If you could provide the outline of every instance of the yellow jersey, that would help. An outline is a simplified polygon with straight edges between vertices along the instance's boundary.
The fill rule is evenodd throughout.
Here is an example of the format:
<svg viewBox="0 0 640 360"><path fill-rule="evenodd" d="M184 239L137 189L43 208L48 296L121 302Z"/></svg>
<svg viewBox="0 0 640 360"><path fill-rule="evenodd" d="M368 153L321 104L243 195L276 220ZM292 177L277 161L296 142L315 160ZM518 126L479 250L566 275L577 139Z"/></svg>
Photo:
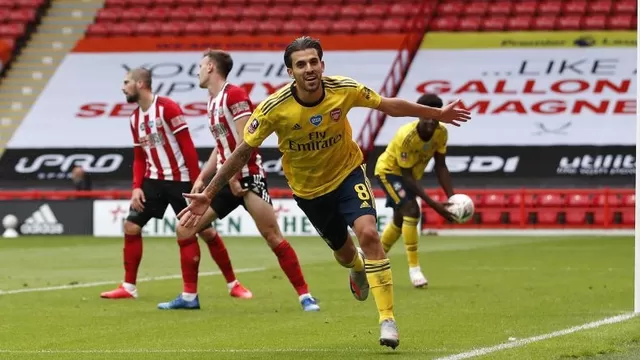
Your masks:
<svg viewBox="0 0 640 360"><path fill-rule="evenodd" d="M418 180L421 179L428 163L435 153L446 154L446 150L448 135L446 127L440 123L436 129L432 137L428 142L424 142L419 136L417 130L418 119L401 127L383 152L379 157L374 171L375 175L384 175L389 174L402 175L402 169L411 169L414 178Z"/></svg>
<svg viewBox="0 0 640 360"><path fill-rule="evenodd" d="M302 199L312 199L335 190L350 173L363 162L363 156L358 144L352 139L352 131L347 115L351 108L356 107L377 108L382 100L379 94L350 78L339 76L322 77L323 96L316 104L303 104L292 90L296 83L289 84L268 97L255 109L244 130L244 142L253 147L258 147L274 131L278 138L278 146L283 155L282 162L284 174L294 194Z"/></svg>

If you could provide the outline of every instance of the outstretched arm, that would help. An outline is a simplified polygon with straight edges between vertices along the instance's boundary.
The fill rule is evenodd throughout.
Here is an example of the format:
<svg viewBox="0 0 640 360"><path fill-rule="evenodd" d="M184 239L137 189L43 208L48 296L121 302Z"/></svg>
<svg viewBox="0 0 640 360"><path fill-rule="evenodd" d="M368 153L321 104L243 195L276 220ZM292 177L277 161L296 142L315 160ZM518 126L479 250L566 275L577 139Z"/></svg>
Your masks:
<svg viewBox="0 0 640 360"><path fill-rule="evenodd" d="M212 199L233 176L238 173L249 160L254 148L250 146L245 142L243 140L236 148L216 173L215 175L203 192L208 199Z"/></svg>
<svg viewBox="0 0 640 360"><path fill-rule="evenodd" d="M461 102L457 100L446 106L441 109L410 102L399 98L390 98L382 97L379 105L376 109L394 117L415 117L433 119L456 126L460 126L459 122L465 122L471 118L469 110L455 107Z"/></svg>

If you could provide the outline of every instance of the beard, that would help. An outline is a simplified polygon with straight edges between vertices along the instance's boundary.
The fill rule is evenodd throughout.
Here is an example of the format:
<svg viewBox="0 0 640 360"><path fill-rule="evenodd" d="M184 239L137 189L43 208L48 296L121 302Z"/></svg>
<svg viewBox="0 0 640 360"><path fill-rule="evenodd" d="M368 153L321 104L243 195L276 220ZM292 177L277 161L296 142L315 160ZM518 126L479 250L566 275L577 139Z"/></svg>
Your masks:
<svg viewBox="0 0 640 360"><path fill-rule="evenodd" d="M126 95L126 101L129 103L134 103L138 102L139 98L139 94L135 93L137 94Z"/></svg>

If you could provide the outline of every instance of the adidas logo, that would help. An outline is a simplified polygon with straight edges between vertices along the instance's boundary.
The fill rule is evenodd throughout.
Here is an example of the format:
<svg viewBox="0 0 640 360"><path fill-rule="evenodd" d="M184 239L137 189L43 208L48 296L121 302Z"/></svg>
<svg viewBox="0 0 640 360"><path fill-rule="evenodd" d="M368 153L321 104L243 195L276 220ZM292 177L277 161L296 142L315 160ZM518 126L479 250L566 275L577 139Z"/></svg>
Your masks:
<svg viewBox="0 0 640 360"><path fill-rule="evenodd" d="M367 201L363 201L360 207L361 209L364 208L369 208L371 207L369 203Z"/></svg>
<svg viewBox="0 0 640 360"><path fill-rule="evenodd" d="M296 123L292 128L292 130L300 130L301 128L301 126L300 125Z"/></svg>
<svg viewBox="0 0 640 360"><path fill-rule="evenodd" d="M43 204L28 218L23 223L20 228L21 234L61 234L64 232L64 228L63 224L59 223L56 217L48 204Z"/></svg>

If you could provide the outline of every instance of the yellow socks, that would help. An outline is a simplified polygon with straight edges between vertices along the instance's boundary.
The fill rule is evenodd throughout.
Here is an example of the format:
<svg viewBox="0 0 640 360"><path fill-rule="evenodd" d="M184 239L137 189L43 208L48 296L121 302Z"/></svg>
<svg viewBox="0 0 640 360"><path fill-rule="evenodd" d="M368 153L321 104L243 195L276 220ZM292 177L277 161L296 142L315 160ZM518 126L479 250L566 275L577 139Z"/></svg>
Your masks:
<svg viewBox="0 0 640 360"><path fill-rule="evenodd" d="M418 228L417 230L418 223L418 219L409 217L403 217L402 235L408 260L409 267L413 268L419 266L418 255Z"/></svg>
<svg viewBox="0 0 640 360"><path fill-rule="evenodd" d="M402 232L402 230L398 227L392 221L387 224L382 234L381 241L386 254L396 242L399 238Z"/></svg>
<svg viewBox="0 0 640 360"><path fill-rule="evenodd" d="M334 252L334 256L340 265L347 268L351 269L352 268L356 271L363 271L365 267L365 265L361 256L360 256L357 251L354 258L350 263L346 264L341 263L335 255L335 253Z"/></svg>
<svg viewBox="0 0 640 360"><path fill-rule="evenodd" d="M393 310L393 287L392 274L389 259L377 260L372 260L366 259L364 264L370 289L374 297L379 313L379 321L381 322L388 319L394 319Z"/></svg>

